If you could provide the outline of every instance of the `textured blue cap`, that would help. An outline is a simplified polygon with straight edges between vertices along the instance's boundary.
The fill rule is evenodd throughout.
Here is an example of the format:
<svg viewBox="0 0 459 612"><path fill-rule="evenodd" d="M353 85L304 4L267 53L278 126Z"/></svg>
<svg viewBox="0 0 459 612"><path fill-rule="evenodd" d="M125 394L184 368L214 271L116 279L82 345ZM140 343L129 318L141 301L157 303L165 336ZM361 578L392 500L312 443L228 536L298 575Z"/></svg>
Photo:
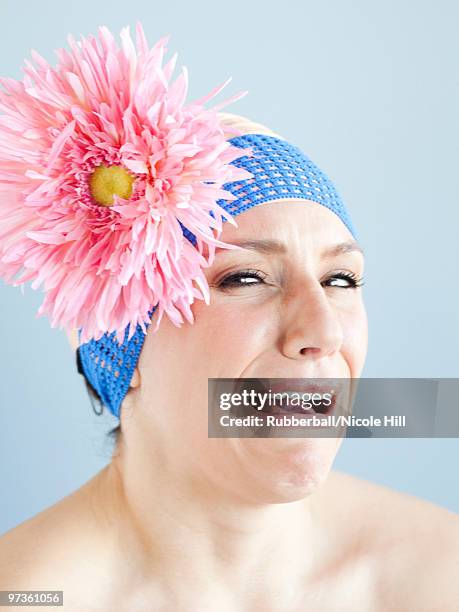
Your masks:
<svg viewBox="0 0 459 612"><path fill-rule="evenodd" d="M235 216L259 204L289 198L306 199L322 204L336 214L346 226L355 238L356 234L342 199L326 174L321 170L297 147L277 137L259 134L246 134L228 140L234 145L241 148L252 148L253 156L244 155L232 162L235 166L244 168L253 174L253 178L225 184L223 188L238 198L231 201L219 200L217 204ZM119 417L121 404L127 393L145 338L142 328L138 325L133 336L128 341L128 329L126 329L123 343L119 343L114 332L103 336L98 340L92 340L78 347L80 367L93 389L97 392L103 403L115 416ZM181 224L183 233L192 244L196 244L195 236ZM156 309L156 305L152 305L150 319Z"/></svg>

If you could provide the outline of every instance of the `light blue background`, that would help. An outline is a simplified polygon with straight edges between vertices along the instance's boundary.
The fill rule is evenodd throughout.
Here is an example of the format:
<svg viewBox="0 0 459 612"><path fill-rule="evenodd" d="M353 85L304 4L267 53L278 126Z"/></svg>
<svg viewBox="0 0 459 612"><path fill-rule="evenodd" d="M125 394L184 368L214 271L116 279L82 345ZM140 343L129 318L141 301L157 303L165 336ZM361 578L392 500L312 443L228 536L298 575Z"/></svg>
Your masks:
<svg viewBox="0 0 459 612"><path fill-rule="evenodd" d="M123 25L142 20L151 44L164 34L171 34L168 58L177 49L180 67L184 63L190 71L190 100L204 94L231 74L234 78L224 97L244 89L251 91L246 98L226 109L264 123L299 146L332 177L349 208L367 256L365 293L370 325L370 347L364 375L378 377L458 377L458 283L457 279L459 208L458 204L459 80L458 6L454 1L284 1L143 1L137 0L29 2L1 0L0 75L20 79L23 60L33 47L54 63L53 49L66 45L66 33L91 34L103 23L117 34ZM8 287L0 280L0 375L0 478L1 488L0 533L27 519L80 486L108 462L111 448L103 435L116 420L94 415L63 331L50 329L47 319L34 317L42 298L40 293ZM335 464L337 468L441 504L457 512L459 508L458 464L459 440L378 440L346 440Z"/></svg>

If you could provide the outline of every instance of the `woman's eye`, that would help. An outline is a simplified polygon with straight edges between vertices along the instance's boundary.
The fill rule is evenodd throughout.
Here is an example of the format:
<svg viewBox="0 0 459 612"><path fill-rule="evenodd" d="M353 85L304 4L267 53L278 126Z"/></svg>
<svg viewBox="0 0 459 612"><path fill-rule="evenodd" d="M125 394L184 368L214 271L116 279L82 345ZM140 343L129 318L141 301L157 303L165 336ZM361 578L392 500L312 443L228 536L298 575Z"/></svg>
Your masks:
<svg viewBox="0 0 459 612"><path fill-rule="evenodd" d="M255 270L247 270L234 273L230 274L224 277L218 284L218 288L244 287L256 285L263 284L264 280L267 277L259 271Z"/></svg>
<svg viewBox="0 0 459 612"><path fill-rule="evenodd" d="M248 287L265 284L267 276L258 270L245 270L229 274L223 278L217 285L220 289L233 288ZM347 271L343 271L334 274L322 283L325 286L344 288L356 288L363 285L363 279L351 272Z"/></svg>
<svg viewBox="0 0 459 612"><path fill-rule="evenodd" d="M340 272L335 274L330 277L324 282L325 286L339 287L344 288L355 288L359 287L363 285L363 278L359 277L355 274L351 272Z"/></svg>

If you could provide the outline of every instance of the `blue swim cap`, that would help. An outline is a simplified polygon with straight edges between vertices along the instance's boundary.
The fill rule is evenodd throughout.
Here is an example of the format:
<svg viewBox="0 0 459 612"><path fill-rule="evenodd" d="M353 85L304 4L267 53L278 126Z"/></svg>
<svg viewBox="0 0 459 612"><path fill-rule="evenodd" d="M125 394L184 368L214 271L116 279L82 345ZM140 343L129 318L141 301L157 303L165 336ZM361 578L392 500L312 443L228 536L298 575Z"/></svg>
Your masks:
<svg viewBox="0 0 459 612"><path fill-rule="evenodd" d="M321 204L335 213L342 221L355 238L356 234L343 202L330 179L297 147L277 137L259 134L246 134L228 140L234 145L241 148L251 148L253 156L243 156L232 162L235 166L244 168L253 174L253 178L227 184L222 187L238 198L231 201L219 200L217 204L235 216L259 204L288 198L307 199ZM139 324L133 336L129 340L127 327L123 343L119 343L116 337L116 332L104 334L99 340L92 340L80 346L77 350L79 369L113 415L119 417L121 404L129 389L130 384L146 335ZM195 235L182 225L183 234L192 244L196 244ZM153 315L157 305L153 305L149 315Z"/></svg>

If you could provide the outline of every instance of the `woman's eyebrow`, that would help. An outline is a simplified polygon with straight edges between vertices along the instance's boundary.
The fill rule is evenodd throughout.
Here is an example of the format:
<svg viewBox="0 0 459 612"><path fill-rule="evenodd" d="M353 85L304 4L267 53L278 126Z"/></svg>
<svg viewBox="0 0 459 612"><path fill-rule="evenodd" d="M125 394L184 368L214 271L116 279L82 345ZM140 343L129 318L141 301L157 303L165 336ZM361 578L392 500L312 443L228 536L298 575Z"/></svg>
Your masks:
<svg viewBox="0 0 459 612"><path fill-rule="evenodd" d="M263 239L251 239L237 242L233 241L230 243L245 249L253 250L268 254L273 253L284 254L288 252L288 248L286 244L277 240ZM352 240L334 245L325 249L322 253L322 257L330 257L352 252L358 252L364 255L363 250L357 242ZM223 251L230 252L225 249L217 248L215 252Z"/></svg>
<svg viewBox="0 0 459 612"><path fill-rule="evenodd" d="M352 252L356 252L360 253L364 256L364 251L356 241L352 240L346 242L340 243L326 249L322 253L322 257L330 257L348 253Z"/></svg>
<svg viewBox="0 0 459 612"><path fill-rule="evenodd" d="M286 253L288 249L285 243L276 240L264 239L260 239L256 240L252 239L251 240L237 241L231 241L230 243L245 249L253 250L269 254L270 253ZM224 251L227 252L231 252L225 249L217 248L216 252Z"/></svg>

